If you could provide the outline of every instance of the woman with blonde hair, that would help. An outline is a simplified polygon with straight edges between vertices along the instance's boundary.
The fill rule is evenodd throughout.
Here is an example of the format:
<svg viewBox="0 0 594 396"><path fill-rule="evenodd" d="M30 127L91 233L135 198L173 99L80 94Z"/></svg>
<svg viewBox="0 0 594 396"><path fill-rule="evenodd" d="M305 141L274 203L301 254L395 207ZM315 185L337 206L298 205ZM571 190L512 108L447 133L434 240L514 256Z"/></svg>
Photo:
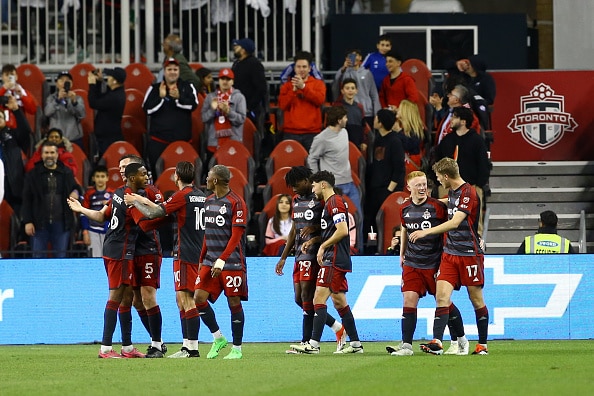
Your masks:
<svg viewBox="0 0 594 396"><path fill-rule="evenodd" d="M425 127L420 115L417 104L405 99L401 101L396 114L396 122L393 129L401 141L405 152L406 174L416 170L421 170L421 161L424 153L423 141L425 134Z"/></svg>

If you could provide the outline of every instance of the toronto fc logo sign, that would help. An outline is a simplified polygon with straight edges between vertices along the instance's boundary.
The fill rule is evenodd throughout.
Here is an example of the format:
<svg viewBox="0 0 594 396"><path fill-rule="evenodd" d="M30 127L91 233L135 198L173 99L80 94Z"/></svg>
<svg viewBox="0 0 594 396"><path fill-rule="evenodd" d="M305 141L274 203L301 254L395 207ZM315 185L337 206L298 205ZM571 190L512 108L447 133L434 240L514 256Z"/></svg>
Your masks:
<svg viewBox="0 0 594 396"><path fill-rule="evenodd" d="M533 146L542 149L548 148L560 141L565 132L573 132L578 125L571 114L564 111L564 96L556 95L553 89L548 85L541 83L533 88L528 95L521 97L521 113L517 113L507 126L514 133L520 132L525 140Z"/></svg>

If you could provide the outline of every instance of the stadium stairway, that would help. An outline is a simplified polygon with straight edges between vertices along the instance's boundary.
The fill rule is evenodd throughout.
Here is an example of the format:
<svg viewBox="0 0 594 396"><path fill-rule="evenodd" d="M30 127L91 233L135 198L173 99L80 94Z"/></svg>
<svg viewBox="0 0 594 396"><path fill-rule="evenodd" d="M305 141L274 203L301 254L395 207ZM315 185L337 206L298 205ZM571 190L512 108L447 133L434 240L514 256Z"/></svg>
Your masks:
<svg viewBox="0 0 594 396"><path fill-rule="evenodd" d="M573 248L581 253L593 252L594 242L594 186L594 162L582 161L561 161L557 162L494 162L490 178L491 195L487 200L487 208L485 213L484 236L488 254L515 254L523 239L537 231L539 214L546 210L552 210L559 216L558 227L559 234L571 240Z"/></svg>

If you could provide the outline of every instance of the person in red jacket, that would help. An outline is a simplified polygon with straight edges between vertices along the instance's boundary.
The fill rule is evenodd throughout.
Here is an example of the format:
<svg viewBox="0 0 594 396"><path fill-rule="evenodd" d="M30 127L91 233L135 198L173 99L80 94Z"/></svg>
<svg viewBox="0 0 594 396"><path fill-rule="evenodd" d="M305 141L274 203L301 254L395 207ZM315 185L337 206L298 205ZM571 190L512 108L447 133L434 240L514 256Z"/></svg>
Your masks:
<svg viewBox="0 0 594 396"><path fill-rule="evenodd" d="M386 55L386 66L389 72L382 82L379 93L379 98L382 108L389 108L394 111L396 111L401 101L405 99L417 104L419 95L413 77L402 71L401 67L403 59L396 51L389 51Z"/></svg>
<svg viewBox="0 0 594 396"><path fill-rule="evenodd" d="M2 67L2 87L0 87L0 96L12 96L16 98L19 108L22 108L25 113L31 114L35 114L37 110L37 103L34 97L27 92L18 82L18 76L16 67L11 64L7 64ZM6 120L6 124L9 128L14 129L17 127L16 119L11 110L3 104L0 104L0 110L9 112L8 116Z"/></svg>
<svg viewBox="0 0 594 396"><path fill-rule="evenodd" d="M47 140L56 144L58 148L58 160L62 162L66 167L70 168L75 178L78 170L78 166L73 155L71 154L72 148L72 143L67 139L63 137L63 132L57 128L53 128L48 131L45 138L41 140L37 143L35 151L25 166L25 172L28 172L33 169L36 163L42 160L42 156L41 155L43 143ZM86 181L78 180L79 183L83 183Z"/></svg>
<svg viewBox="0 0 594 396"><path fill-rule="evenodd" d="M312 56L309 52L300 52L295 55L295 76L281 86L278 102L280 108L284 113L284 123L283 127L284 135L284 139L291 139L299 141L305 148L308 152L314 137L322 130L322 118L321 107L325 100L326 96L326 87L324 82L315 78L310 75Z"/></svg>

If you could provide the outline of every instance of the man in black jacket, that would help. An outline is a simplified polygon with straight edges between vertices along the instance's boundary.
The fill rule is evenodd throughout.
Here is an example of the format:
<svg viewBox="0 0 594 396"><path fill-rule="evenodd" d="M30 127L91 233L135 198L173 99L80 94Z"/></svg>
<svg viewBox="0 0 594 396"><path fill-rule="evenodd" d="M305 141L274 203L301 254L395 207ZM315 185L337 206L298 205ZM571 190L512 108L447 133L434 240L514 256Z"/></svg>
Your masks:
<svg viewBox="0 0 594 396"><path fill-rule="evenodd" d="M109 145L116 141L124 140L121 128L121 123L126 101L126 96L124 88L124 82L126 78L126 73L124 69L118 67L111 69L97 70L88 74L88 80L89 86L88 99L90 107L97 110L94 122L94 134L97 142L98 160L107 149ZM108 89L103 92L102 87L103 75L107 76L106 84ZM91 152L91 157L95 154Z"/></svg>
<svg viewBox="0 0 594 396"><path fill-rule="evenodd" d="M30 238L32 252L34 257L44 257L43 253L48 250L48 242L51 242L54 257L66 257L66 253L70 240L70 233L74 225L74 216L67 206L67 198L72 197L78 199L77 185L71 170L58 160L58 148L55 142L45 141L42 146L42 162L37 163L33 169L26 174L23 193L22 220L25 225L25 232Z"/></svg>
<svg viewBox="0 0 594 396"><path fill-rule="evenodd" d="M146 94L142 107L150 118L149 139L147 146L147 153L151 169L154 173L156 161L169 143L180 140L190 142L192 137L192 122L191 115L198 105L197 91L191 83L180 79L180 73L179 62L174 58L167 58L164 63L164 80L151 85Z"/></svg>

